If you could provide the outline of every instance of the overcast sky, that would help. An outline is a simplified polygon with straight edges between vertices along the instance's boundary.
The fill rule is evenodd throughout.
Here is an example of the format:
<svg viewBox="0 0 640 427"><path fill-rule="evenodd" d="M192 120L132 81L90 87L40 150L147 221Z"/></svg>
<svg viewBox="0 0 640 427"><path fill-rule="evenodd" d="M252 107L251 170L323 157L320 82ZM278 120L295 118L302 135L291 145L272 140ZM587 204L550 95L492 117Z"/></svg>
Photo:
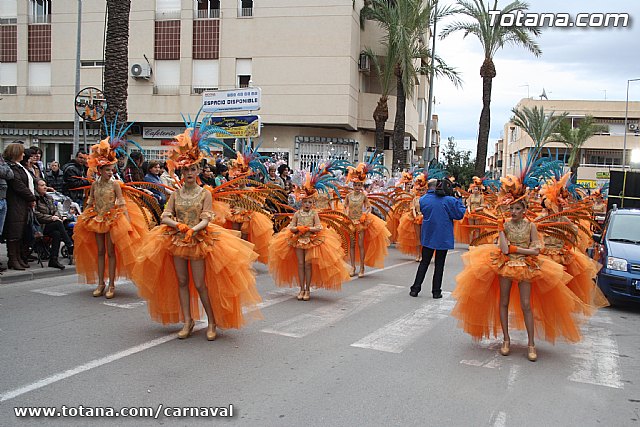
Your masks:
<svg viewBox="0 0 640 427"><path fill-rule="evenodd" d="M549 99L570 99L603 100L612 100L625 100L627 79L640 78L640 0L610 0L606 1L580 0L531 0L529 10L533 12L550 13L568 13L573 17L579 13L607 12L614 13L629 13L631 20L628 28L608 28L604 29L586 28L543 28L542 35L537 39L543 54L538 58L523 48L506 47L493 56L497 74L493 81L491 108L491 128L489 140L489 149L491 154L495 141L502 136L503 126L512 115L510 111L521 99L528 96L538 99L544 88ZM475 36L470 35L465 39L459 33L450 35L446 40L436 40L436 52L450 65L458 69L464 81L463 88L457 89L445 79L437 79L434 84L434 113L439 115L439 125L443 142L450 136L454 136L460 148L475 151L479 117L482 106L482 80L478 73L483 60L482 47ZM630 84L629 100L640 101L640 81ZM444 21L438 24L438 33L446 25ZM500 0L497 6L506 5L511 1ZM453 4L455 0L443 0L447 4Z"/></svg>

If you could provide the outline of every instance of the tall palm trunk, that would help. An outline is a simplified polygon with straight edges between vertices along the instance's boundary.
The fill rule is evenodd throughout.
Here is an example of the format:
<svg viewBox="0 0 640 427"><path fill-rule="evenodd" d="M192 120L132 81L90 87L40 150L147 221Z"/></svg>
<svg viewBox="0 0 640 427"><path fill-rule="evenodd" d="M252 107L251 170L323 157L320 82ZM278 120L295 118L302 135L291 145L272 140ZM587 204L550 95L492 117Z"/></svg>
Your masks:
<svg viewBox="0 0 640 427"><path fill-rule="evenodd" d="M376 131L375 136L375 146L377 152L381 152L384 150L385 124L389 117L388 106L388 96L382 95L378 101L376 109L374 110L373 117L375 124Z"/></svg>
<svg viewBox="0 0 640 427"><path fill-rule="evenodd" d="M485 58L484 62L480 70L480 74L483 80L483 106L480 117L479 124L479 131L476 154L476 160L474 173L478 176L484 176L485 172L488 143L490 128L490 108L492 85L492 79L496 76L496 72L494 64L491 58Z"/></svg>
<svg viewBox="0 0 640 427"><path fill-rule="evenodd" d="M569 166L571 173L570 181L574 183L574 184L577 183L577 176L578 170L580 163L580 153L581 149L579 147L576 151L572 150L572 152L569 159Z"/></svg>
<svg viewBox="0 0 640 427"><path fill-rule="evenodd" d="M118 115L118 127L128 119L127 107L128 87L128 49L129 27L129 17L131 4L131 0L107 0L107 11L108 15L105 54L104 83L104 90L107 106L106 119L111 124Z"/></svg>
<svg viewBox="0 0 640 427"><path fill-rule="evenodd" d="M397 166L403 169L407 166L407 154L404 148L405 124L405 118L406 96L402 80L402 71L398 65L396 68L397 87L396 102L396 111L393 136L393 146L394 166Z"/></svg>

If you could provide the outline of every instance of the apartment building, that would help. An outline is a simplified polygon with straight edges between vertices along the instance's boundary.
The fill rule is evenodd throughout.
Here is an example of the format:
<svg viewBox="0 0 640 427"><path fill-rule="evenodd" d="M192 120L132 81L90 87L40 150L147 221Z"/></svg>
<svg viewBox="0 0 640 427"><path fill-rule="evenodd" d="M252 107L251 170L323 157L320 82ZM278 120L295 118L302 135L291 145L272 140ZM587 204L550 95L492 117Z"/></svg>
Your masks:
<svg viewBox="0 0 640 427"><path fill-rule="evenodd" d="M522 99L515 108L541 106L545 112L554 112L558 114L568 112L567 120L570 120L574 128L587 115L593 116L596 123L604 126L605 130L587 140L580 151L580 166L578 170L578 181L585 186L594 188L608 181L610 169L622 169L623 147L626 133L626 164L630 165L631 151L640 148L640 102L628 102L627 124L625 129L625 112L627 105L625 101L568 100L544 100ZM533 142L529 135L520 128L509 122L504 125L504 138L496 143L495 152L489 162L500 175L518 173L520 169L520 158L526 159ZM543 155L550 155L555 158L568 160L569 152L562 143L547 143Z"/></svg>
<svg viewBox="0 0 640 427"><path fill-rule="evenodd" d="M359 15L363 0L136 0L131 2L129 48L128 118L135 123L128 137L140 144L148 158L159 158L172 136L183 131L181 113L194 115L202 105L202 92L252 86L262 89L261 110L240 114L258 114L261 119L261 151L282 158L295 167L308 167L321 158L334 157L358 162L374 145L374 122L372 116L381 92L374 70L361 54L365 46L379 51L382 33L377 25L368 22L361 31ZM0 145L4 145L18 139L43 148L45 161L70 159L72 149L75 89L77 0L1 0L0 8ZM83 1L82 14L80 87L102 88L106 1ZM424 148L427 80L422 75L417 83L414 98L407 102L406 134L413 141L414 161L420 160ZM100 134L99 123L88 122L86 135L81 129L81 142L95 143ZM395 96L390 96L386 131L391 135L395 113ZM392 165L391 151L387 151L385 162Z"/></svg>

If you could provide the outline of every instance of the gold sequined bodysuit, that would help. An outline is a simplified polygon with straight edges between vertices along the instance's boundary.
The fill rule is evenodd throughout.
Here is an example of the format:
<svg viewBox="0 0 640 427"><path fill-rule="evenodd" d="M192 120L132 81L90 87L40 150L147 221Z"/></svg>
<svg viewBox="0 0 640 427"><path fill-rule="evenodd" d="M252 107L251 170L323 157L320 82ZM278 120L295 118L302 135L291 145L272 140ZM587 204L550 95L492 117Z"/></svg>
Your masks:
<svg viewBox="0 0 640 427"><path fill-rule="evenodd" d="M484 203L484 197L480 194L471 194L468 199L468 204L471 212L475 212L476 209L481 207Z"/></svg>
<svg viewBox="0 0 640 427"><path fill-rule="evenodd" d="M363 213L363 209L366 197L365 193L359 193L353 192L348 194L349 210L349 218L355 223L359 223L361 217Z"/></svg>
<svg viewBox="0 0 640 427"><path fill-rule="evenodd" d="M294 235L294 239L289 243L294 247L306 249L320 244L324 239L319 237L317 233L305 232L305 233ZM298 226L305 226L310 228L314 227L314 218L317 212L313 209L306 213L301 209L294 214L297 222L296 222Z"/></svg>
<svg viewBox="0 0 640 427"><path fill-rule="evenodd" d="M212 211L204 209L203 204L205 197L206 190L197 186L197 190L192 193L189 193L183 188L175 193L176 194L173 206L168 205L168 209L173 208L173 212L170 213L175 216L176 221L183 223L191 227L195 226L203 219L212 220Z"/></svg>
<svg viewBox="0 0 640 427"><path fill-rule="evenodd" d="M513 221L509 221L504 224L504 229L505 235L510 245L514 245L518 247L529 248L531 243L531 229L532 225L528 220L523 220L518 223L514 223ZM523 262L527 256L522 254L509 254L510 261L516 261Z"/></svg>
<svg viewBox="0 0 640 427"><path fill-rule="evenodd" d="M330 209L330 199L328 194L324 192L319 192L319 193L316 199L315 205L316 209L322 210L323 209Z"/></svg>

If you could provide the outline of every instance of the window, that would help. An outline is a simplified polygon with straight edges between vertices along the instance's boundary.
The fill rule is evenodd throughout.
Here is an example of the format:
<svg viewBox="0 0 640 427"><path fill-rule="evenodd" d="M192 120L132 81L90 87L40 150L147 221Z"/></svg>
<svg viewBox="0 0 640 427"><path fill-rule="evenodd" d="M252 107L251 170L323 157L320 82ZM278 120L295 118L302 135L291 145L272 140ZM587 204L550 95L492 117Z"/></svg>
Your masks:
<svg viewBox="0 0 640 427"><path fill-rule="evenodd" d="M164 21L155 21L155 33L154 56L156 60L180 60L180 20L166 20Z"/></svg>
<svg viewBox="0 0 640 427"><path fill-rule="evenodd" d="M236 59L236 71L237 81L236 83L238 88L248 87L251 80L252 70L252 59L251 58L247 59Z"/></svg>
<svg viewBox="0 0 640 427"><path fill-rule="evenodd" d="M220 0L194 0L194 18L201 19L205 19L220 18Z"/></svg>
<svg viewBox="0 0 640 427"><path fill-rule="evenodd" d="M238 0L238 16L241 17L252 17L253 15L253 0Z"/></svg>
<svg viewBox="0 0 640 427"><path fill-rule="evenodd" d="M0 3L0 24L13 24L17 23L17 0L2 0Z"/></svg>
<svg viewBox="0 0 640 427"><path fill-rule="evenodd" d="M29 9L29 23L50 23L51 13L51 0L30 0Z"/></svg>
<svg viewBox="0 0 640 427"><path fill-rule="evenodd" d="M50 95L51 77L51 64L48 62L28 62L28 95Z"/></svg>
<svg viewBox="0 0 640 427"><path fill-rule="evenodd" d="M0 25L0 63L13 63L17 61L17 25Z"/></svg>
<svg viewBox="0 0 640 427"><path fill-rule="evenodd" d="M193 22L193 51L192 53L193 59L219 59L220 29L220 20L214 19L198 19Z"/></svg>
<svg viewBox="0 0 640 427"><path fill-rule="evenodd" d="M91 68L98 67L104 67L105 64L103 60L81 60L81 67Z"/></svg>
<svg viewBox="0 0 640 427"><path fill-rule="evenodd" d="M193 66L192 93L199 94L207 90L214 90L218 89L219 73L219 62L216 60L195 60L192 62Z"/></svg>
<svg viewBox="0 0 640 427"><path fill-rule="evenodd" d="M17 62L7 63L2 62L0 65L0 95L16 94L17 90Z"/></svg>
<svg viewBox="0 0 640 427"><path fill-rule="evenodd" d="M51 62L51 25L33 24L28 25L28 46L27 58L29 62Z"/></svg>
<svg viewBox="0 0 640 427"><path fill-rule="evenodd" d="M594 165L603 166L622 165L622 150L584 150L584 157L587 164Z"/></svg>
<svg viewBox="0 0 640 427"><path fill-rule="evenodd" d="M156 0L156 20L179 20L181 17L181 0Z"/></svg>
<svg viewBox="0 0 640 427"><path fill-rule="evenodd" d="M154 84L153 93L157 95L179 95L180 77L180 60L156 60L153 72L154 78Z"/></svg>

